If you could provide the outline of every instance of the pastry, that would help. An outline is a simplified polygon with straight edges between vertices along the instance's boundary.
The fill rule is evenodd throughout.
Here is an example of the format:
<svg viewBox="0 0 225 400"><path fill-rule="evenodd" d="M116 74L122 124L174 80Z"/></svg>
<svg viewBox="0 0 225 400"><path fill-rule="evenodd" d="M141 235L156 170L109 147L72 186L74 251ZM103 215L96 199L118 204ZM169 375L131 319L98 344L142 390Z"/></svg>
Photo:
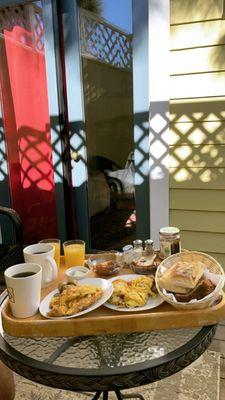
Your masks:
<svg viewBox="0 0 225 400"><path fill-rule="evenodd" d="M159 285L168 291L173 292L186 294L188 290L195 288L199 280L203 276L205 265L201 262L191 262L193 263L179 261L162 273L162 275L159 280Z"/></svg>
<svg viewBox="0 0 225 400"><path fill-rule="evenodd" d="M210 294L210 293L214 291L215 287L211 280L204 277L204 271L206 267L202 262L185 262L179 261L162 273L162 276L159 278L158 283L161 288L166 290L169 293L173 293L175 297L178 302L188 302L194 299L199 300Z"/></svg>

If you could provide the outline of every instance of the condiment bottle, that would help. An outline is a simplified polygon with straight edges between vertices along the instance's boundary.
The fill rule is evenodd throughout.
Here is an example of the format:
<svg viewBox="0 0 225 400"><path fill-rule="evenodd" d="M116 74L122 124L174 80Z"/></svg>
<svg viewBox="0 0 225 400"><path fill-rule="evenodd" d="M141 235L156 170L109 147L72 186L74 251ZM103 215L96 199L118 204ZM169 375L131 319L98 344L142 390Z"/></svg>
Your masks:
<svg viewBox="0 0 225 400"><path fill-rule="evenodd" d="M146 239L144 243L145 245L144 252L145 256L150 256L154 254L153 242L154 244L153 240L149 239L147 239L147 241Z"/></svg>
<svg viewBox="0 0 225 400"><path fill-rule="evenodd" d="M122 252L117 252L116 255L116 263L121 267L123 267L125 261L124 258L124 253Z"/></svg>
<svg viewBox="0 0 225 400"><path fill-rule="evenodd" d="M125 264L129 264L131 258L133 253L133 246L131 245L127 245L122 248L122 249L124 256L124 262Z"/></svg>
<svg viewBox="0 0 225 400"><path fill-rule="evenodd" d="M169 256L176 253L179 253L181 250L180 232L179 228L175 227L164 227L159 230L160 247L160 251L159 258L164 259Z"/></svg>
<svg viewBox="0 0 225 400"><path fill-rule="evenodd" d="M133 249L134 253L140 253L140 255L142 255L143 249L142 240L136 239L138 240L134 240L133 243Z"/></svg>

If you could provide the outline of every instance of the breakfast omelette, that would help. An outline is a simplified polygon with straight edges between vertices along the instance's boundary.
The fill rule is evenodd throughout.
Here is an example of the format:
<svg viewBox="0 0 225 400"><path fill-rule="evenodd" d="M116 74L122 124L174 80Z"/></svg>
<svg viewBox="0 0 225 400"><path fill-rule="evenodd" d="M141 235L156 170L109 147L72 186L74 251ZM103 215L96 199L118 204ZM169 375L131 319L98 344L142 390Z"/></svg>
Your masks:
<svg viewBox="0 0 225 400"><path fill-rule="evenodd" d="M56 293L52 298L49 306L50 310L47 315L51 317L56 317L69 316L80 312L86 309L92 305L99 299L100 299L103 293L102 289L96 287L92 285L84 285L68 284L64 284L59 287L59 293Z"/></svg>

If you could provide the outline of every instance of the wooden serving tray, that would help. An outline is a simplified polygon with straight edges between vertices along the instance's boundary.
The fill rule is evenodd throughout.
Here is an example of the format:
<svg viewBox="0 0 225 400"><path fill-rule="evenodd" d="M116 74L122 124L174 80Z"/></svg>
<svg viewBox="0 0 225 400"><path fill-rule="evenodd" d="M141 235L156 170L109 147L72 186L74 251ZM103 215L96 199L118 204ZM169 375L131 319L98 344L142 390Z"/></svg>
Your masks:
<svg viewBox="0 0 225 400"><path fill-rule="evenodd" d="M32 317L24 319L20 319L13 317L10 310L10 306L8 300L5 304L2 311L2 322L4 331L12 336L35 337L83 336L110 333L117 333L140 332L151 330L157 330L186 328L211 325L219 322L225 319L225 294L224 292L220 303L208 309L183 311L177 310L165 302L154 309L140 312L120 312L112 310L102 306L82 316L69 319L55 320L46 319L38 313ZM61 265L58 279L50 286L42 290L42 299L50 292L56 288L59 281L65 281L65 271L64 258L62 257L62 265ZM122 270L121 275L131 272L130 270ZM90 270L90 277L94 275Z"/></svg>

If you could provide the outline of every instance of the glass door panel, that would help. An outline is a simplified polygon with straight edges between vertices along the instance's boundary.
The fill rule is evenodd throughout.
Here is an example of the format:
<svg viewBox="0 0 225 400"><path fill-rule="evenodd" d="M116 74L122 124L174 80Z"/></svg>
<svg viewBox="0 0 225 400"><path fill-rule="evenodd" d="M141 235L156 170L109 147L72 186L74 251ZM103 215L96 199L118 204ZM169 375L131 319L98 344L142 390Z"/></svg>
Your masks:
<svg viewBox="0 0 225 400"><path fill-rule="evenodd" d="M50 133L50 118L46 72L46 61L43 19L43 5L41 1L37 1L10 7L0 7L0 85L2 118L1 123L4 133L6 146L12 207L21 215L24 227L24 243L33 243L46 237L58 237L58 231L56 209L56 192L53 163L53 152Z"/></svg>
<svg viewBox="0 0 225 400"><path fill-rule="evenodd" d="M87 149L88 185L88 198L91 236L91 248L96 249L119 249L133 241L136 237L135 189L134 182L134 140L133 117L133 82L132 59L132 0L128 0L124 2L112 0L103 0L101 10L96 14L80 8L80 43L81 47L85 121Z"/></svg>

